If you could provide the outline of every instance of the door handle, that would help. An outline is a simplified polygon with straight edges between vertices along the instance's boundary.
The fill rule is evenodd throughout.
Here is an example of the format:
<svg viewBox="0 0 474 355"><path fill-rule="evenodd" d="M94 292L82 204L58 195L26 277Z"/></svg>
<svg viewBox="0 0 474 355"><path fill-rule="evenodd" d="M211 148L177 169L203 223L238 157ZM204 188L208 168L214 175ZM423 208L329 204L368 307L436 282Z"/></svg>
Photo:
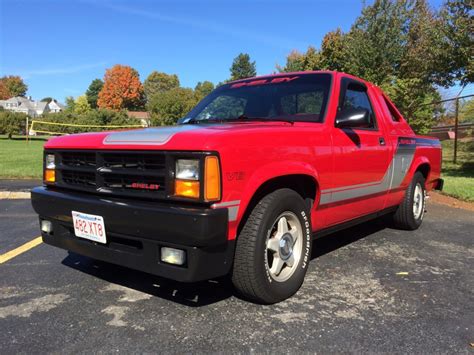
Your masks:
<svg viewBox="0 0 474 355"><path fill-rule="evenodd" d="M386 143L384 138L383 137L379 137L379 144L383 146L385 146Z"/></svg>

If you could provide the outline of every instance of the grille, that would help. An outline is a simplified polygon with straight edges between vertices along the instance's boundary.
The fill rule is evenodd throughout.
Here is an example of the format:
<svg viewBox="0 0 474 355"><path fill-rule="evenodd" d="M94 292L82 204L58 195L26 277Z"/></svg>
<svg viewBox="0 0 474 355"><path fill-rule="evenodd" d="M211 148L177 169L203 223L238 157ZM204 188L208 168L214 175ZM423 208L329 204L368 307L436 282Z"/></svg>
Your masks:
<svg viewBox="0 0 474 355"><path fill-rule="evenodd" d="M79 190L107 194L136 197L151 198L164 198L166 194L166 160L163 152L99 152L77 151L62 151L56 152L57 166L57 186Z"/></svg>

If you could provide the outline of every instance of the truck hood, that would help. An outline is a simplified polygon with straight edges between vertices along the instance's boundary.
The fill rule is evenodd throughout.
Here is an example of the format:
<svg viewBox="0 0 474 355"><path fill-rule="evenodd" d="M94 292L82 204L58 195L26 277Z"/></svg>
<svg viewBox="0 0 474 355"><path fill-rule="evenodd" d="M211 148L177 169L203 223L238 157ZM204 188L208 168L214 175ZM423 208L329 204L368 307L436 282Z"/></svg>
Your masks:
<svg viewBox="0 0 474 355"><path fill-rule="evenodd" d="M180 125L121 131L114 131L95 133L90 133L67 135L54 138L48 141L45 146L46 149L129 149L143 150L147 149L156 150L211 150L226 142L229 143L229 138L235 136L259 134L264 134L276 128L285 129L292 127L292 124L285 122L247 122L243 123L215 124Z"/></svg>

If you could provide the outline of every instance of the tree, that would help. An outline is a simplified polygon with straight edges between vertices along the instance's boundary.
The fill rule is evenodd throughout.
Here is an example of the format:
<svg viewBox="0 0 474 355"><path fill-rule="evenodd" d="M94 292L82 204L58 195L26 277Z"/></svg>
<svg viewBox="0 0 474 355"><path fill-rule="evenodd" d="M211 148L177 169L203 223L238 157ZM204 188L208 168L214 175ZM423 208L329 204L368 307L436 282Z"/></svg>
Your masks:
<svg viewBox="0 0 474 355"><path fill-rule="evenodd" d="M88 99L86 95L82 95L76 98L74 108L74 113L79 114L85 114L91 111L91 106L88 101Z"/></svg>
<svg viewBox="0 0 474 355"><path fill-rule="evenodd" d="M0 91L0 95L1 95L6 99L13 97L20 96L25 96L28 88L20 76L5 76L1 78L0 77L0 81L3 87Z"/></svg>
<svg viewBox="0 0 474 355"><path fill-rule="evenodd" d="M91 108L97 108L97 103L100 91L101 91L104 85L104 82L100 79L94 79L89 86L85 94L87 98L87 100Z"/></svg>
<svg viewBox="0 0 474 355"><path fill-rule="evenodd" d="M439 57L440 71L448 74L448 79L445 83L445 87L455 80L459 80L463 84L472 83L474 80L474 62L472 58L474 49L474 37L472 34L472 25L473 21L472 12L472 1L462 0L447 0L443 6L440 13L443 45L443 55Z"/></svg>
<svg viewBox="0 0 474 355"><path fill-rule="evenodd" d="M42 99L39 101L48 103L54 100L52 99L54 98L49 97L46 97Z"/></svg>
<svg viewBox="0 0 474 355"><path fill-rule="evenodd" d="M347 35L346 47L347 59L343 66L350 73L361 77L378 85L383 84L387 79L397 75L397 70L400 64L404 49L403 47L405 38L406 31L405 27L408 20L406 10L407 1L381 0L375 0L371 6L365 6L361 14L357 19Z"/></svg>
<svg viewBox="0 0 474 355"><path fill-rule="evenodd" d="M194 89L194 90L197 100L200 100L212 92L215 88L213 83L209 81L206 81L202 82L198 82Z"/></svg>
<svg viewBox="0 0 474 355"><path fill-rule="evenodd" d="M76 105L74 98L71 96L69 96L65 98L65 106L66 106L65 110L69 112L73 112L75 108L75 103Z"/></svg>
<svg viewBox="0 0 474 355"><path fill-rule="evenodd" d="M347 51L348 44L347 43L347 37L340 28L339 28L334 31L327 33L324 37L322 41L320 55L320 64L322 69L330 70L334 70L342 72L346 71L346 59L348 54Z"/></svg>
<svg viewBox="0 0 474 355"><path fill-rule="evenodd" d="M178 119L183 117L194 107L197 102L195 95L192 89L179 87L160 93L156 94L149 99L148 108L151 113L152 125L172 125L176 123Z"/></svg>
<svg viewBox="0 0 474 355"><path fill-rule="evenodd" d="M4 82L0 79L0 100L6 100L10 98L11 97L9 92Z"/></svg>
<svg viewBox="0 0 474 355"><path fill-rule="evenodd" d="M425 134L429 132L434 123L434 117L439 108L438 106L431 104L441 100L441 96L437 90L433 87L423 85L422 79L416 78L403 79L399 78L394 78L392 82L388 82L382 85L382 89L392 100L403 115L408 121L411 127L419 134Z"/></svg>
<svg viewBox="0 0 474 355"><path fill-rule="evenodd" d="M97 104L99 108L106 108L114 110L129 109L131 110L141 108L143 105L143 87L140 81L138 71L128 66L116 65L109 69L107 69L104 78L104 85L99 94Z"/></svg>
<svg viewBox="0 0 474 355"><path fill-rule="evenodd" d="M472 96L471 98L465 101L460 100L459 117L459 121L462 122L474 122L474 99Z"/></svg>
<svg viewBox="0 0 474 355"><path fill-rule="evenodd" d="M231 76L230 80L235 80L247 78L256 76L256 61L251 62L249 54L244 53L240 53L237 57L234 58L231 68L230 67Z"/></svg>
<svg viewBox="0 0 474 355"><path fill-rule="evenodd" d="M277 65L277 70L281 72L289 72L306 71L319 70L321 67L321 59L320 54L314 47L310 46L304 54L294 50L287 56L285 66L283 67Z"/></svg>
<svg viewBox="0 0 474 355"><path fill-rule="evenodd" d="M156 94L176 88L180 86L180 82L178 76L174 74L167 74L162 72L154 71L147 77L144 83L144 90L147 100Z"/></svg>

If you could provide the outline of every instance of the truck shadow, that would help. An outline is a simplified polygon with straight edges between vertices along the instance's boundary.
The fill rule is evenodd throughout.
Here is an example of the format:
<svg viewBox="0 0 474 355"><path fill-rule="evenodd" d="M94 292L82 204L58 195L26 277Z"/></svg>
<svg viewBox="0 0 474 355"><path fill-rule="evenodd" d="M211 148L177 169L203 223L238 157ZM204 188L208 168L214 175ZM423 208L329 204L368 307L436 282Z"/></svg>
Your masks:
<svg viewBox="0 0 474 355"><path fill-rule="evenodd" d="M182 283L112 264L95 260L70 252L67 257L63 260L62 264L84 273L101 279L105 281L178 303L190 307L201 307L222 301L233 296L241 298L234 289L229 277L194 283ZM313 243L312 259L315 259L384 229L388 227L387 222L380 218L316 239Z"/></svg>

